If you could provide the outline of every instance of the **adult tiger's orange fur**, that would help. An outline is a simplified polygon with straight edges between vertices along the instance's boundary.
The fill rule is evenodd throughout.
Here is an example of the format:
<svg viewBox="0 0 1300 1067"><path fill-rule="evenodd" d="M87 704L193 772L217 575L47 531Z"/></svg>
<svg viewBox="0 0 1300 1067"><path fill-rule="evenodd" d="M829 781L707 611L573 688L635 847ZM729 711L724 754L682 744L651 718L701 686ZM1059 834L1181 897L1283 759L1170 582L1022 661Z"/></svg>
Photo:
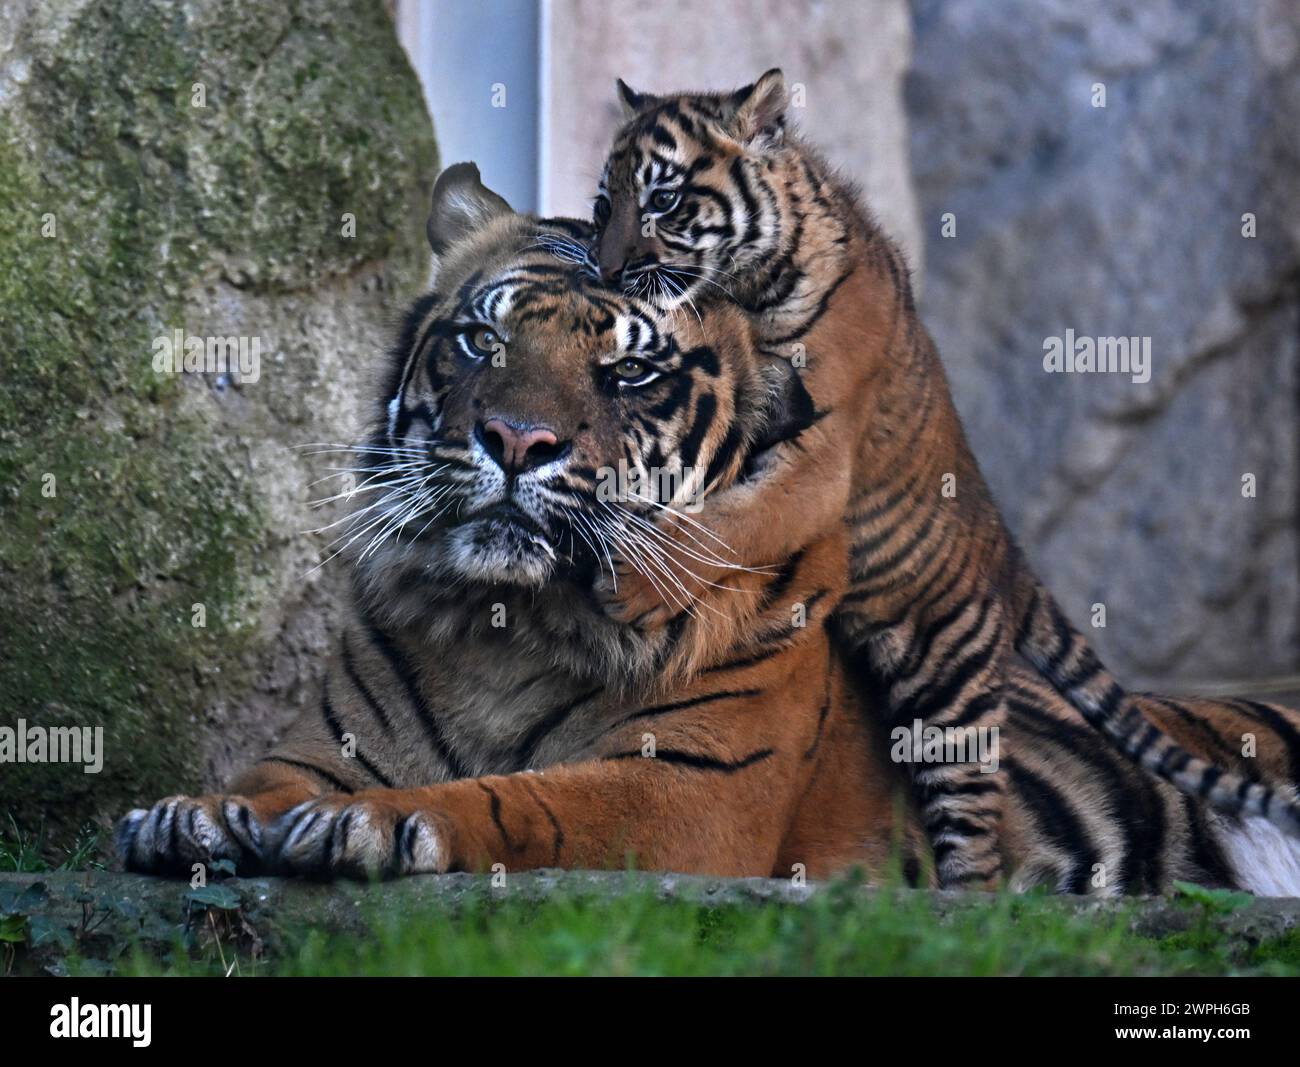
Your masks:
<svg viewBox="0 0 1300 1067"><path fill-rule="evenodd" d="M189 875L192 863L227 857L240 869L318 875L625 865L731 875L789 875L798 864L816 878L859 864L877 878L897 859L913 879L926 878L925 839L883 729L834 654L824 623L844 588L846 536L838 515L763 571L730 573L738 592L711 590L697 615L647 635L605 618L587 592L609 542L653 556L652 506L600 499L593 490L601 467L686 464L708 472L709 493L753 500L744 472L747 454L806 428L807 411L787 367L757 357L745 316L726 304L674 321L592 283L562 257L580 258L588 235L579 224L515 216L462 165L438 180L429 232L439 260L437 292L418 301L400 338L378 408L378 432L358 452L372 473L358 488L365 500L348 528L356 598L320 698L273 751L219 795L168 798L121 821L118 845L128 868ZM1068 707L1026 676L1024 712L1013 707L1004 748L1009 797L1004 863L1015 884L1109 893L1166 888L1174 879L1256 887L1233 858L1260 859L1227 825L1121 762L1091 733L1073 736ZM1179 709L1195 726L1195 743L1226 737L1210 711Z"/></svg>
<svg viewBox="0 0 1300 1067"><path fill-rule="evenodd" d="M851 587L836 620L854 660L872 680L893 724L1004 730L1016 651L1128 757L1224 811L1262 814L1292 833L1300 833L1300 810L1293 789L1235 776L1181 748L1121 689L1035 577L1013 542L966 442L936 350L916 314L903 257L822 158L785 129L786 90L780 71L770 71L755 84L731 94L640 95L619 83L630 118L615 138L596 201L597 259L601 275L683 317L729 299L746 308L764 354L797 364L818 408L817 422L795 442L781 448L746 494L719 494L696 516L748 565L779 560L814 530L843 515L852 528ZM998 837L1006 776L983 776L977 763L958 761L913 765L943 885L991 885L1002 867ZM686 591L669 596L637 572L604 591L613 616L648 630L671 621L691 595L727 579L726 569L685 558L678 565ZM668 522L664 528L679 536L690 528Z"/></svg>

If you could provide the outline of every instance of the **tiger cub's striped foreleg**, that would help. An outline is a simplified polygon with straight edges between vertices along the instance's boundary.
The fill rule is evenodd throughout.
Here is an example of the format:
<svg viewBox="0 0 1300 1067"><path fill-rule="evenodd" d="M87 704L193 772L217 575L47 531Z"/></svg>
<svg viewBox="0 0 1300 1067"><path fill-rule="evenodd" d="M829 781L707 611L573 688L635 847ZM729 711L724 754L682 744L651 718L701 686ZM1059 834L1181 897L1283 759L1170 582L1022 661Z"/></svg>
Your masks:
<svg viewBox="0 0 1300 1067"><path fill-rule="evenodd" d="M1006 719L1005 676L1008 646L1001 610L995 601L959 602L936 613L934 604L919 603L899 625L873 628L854 612L851 598L842 608L840 624L848 645L868 660L875 685L879 686L890 715L890 757L906 765L915 783L924 826L932 844L941 888L992 889L999 883L1001 864L1000 833L1006 784L999 765L1000 734Z"/></svg>
<svg viewBox="0 0 1300 1067"><path fill-rule="evenodd" d="M926 730L935 729L959 740L948 742L960 751L945 754L943 761L912 763L911 768L917 786L923 823L932 844L940 888L995 889L999 883L1002 860L1000 837L1005 798L1005 778L996 765L996 742L1006 718L1006 703L1000 685L982 690L965 702L950 705L947 715L930 714L924 721ZM981 736L993 738L993 762L979 763L978 755L985 747L975 739Z"/></svg>

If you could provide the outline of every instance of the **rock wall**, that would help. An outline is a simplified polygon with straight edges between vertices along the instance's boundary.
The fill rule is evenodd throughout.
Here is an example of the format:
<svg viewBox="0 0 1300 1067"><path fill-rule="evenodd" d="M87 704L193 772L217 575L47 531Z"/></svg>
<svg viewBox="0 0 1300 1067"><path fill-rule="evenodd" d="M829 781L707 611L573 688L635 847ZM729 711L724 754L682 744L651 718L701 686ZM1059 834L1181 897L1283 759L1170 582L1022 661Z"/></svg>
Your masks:
<svg viewBox="0 0 1300 1067"><path fill-rule="evenodd" d="M298 447L353 438L393 316L428 275L422 224L437 158L419 89L379 0L119 0L16 0L0 13L0 591L0 725L103 727L105 764L98 775L69 764L0 764L0 809L31 830L43 819L52 840L66 839L87 817L111 818L132 803L218 781L290 720L321 665L337 583L329 568L312 572L321 544L302 535L320 521L305 504L327 461ZM255 375L158 371L156 340L232 336L261 346Z"/></svg>
<svg viewBox="0 0 1300 1067"><path fill-rule="evenodd" d="M928 251L923 313L942 350L974 446L1013 528L1075 622L1087 628L1094 603L1106 606L1106 628L1090 630L1106 658L1126 677L1177 685L1300 671L1300 259L1300 8L1283 0L1078 3L1074 0L914 0L914 61L905 85L912 159ZM1069 330L1079 337L1150 337L1151 377L1144 385L1123 374L1044 373L1044 342ZM956 236L944 235L944 213L952 214ZM1249 474L1256 494L1242 495Z"/></svg>

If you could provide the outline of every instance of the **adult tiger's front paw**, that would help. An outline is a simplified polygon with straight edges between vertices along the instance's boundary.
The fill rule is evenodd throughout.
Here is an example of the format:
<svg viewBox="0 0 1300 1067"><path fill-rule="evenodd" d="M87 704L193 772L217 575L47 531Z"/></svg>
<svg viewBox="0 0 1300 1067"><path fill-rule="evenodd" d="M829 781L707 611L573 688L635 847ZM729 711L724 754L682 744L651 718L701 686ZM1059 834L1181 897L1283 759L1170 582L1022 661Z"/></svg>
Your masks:
<svg viewBox="0 0 1300 1067"><path fill-rule="evenodd" d="M149 809L135 809L119 820L116 831L117 854L126 870L140 873L189 876L195 863L207 864L217 860L230 860L240 874L254 873L262 869L264 830L244 797L211 795L196 797L176 796L165 798Z"/></svg>
<svg viewBox="0 0 1300 1067"><path fill-rule="evenodd" d="M386 878L419 873L445 873L450 865L448 834L442 821L428 811L408 811L383 791L350 795L335 794L305 802L283 815L273 827L272 863L277 873L321 878L348 877L362 879L374 877Z"/></svg>

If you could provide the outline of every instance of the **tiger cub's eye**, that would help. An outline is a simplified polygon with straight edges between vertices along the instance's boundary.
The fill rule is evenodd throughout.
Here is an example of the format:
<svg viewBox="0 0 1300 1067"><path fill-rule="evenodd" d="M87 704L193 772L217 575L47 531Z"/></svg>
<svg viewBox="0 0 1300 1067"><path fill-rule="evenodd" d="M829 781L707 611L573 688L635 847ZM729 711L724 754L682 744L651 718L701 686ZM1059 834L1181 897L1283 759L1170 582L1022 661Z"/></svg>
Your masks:
<svg viewBox="0 0 1300 1067"><path fill-rule="evenodd" d="M650 207L657 212L667 212L676 206L680 198L680 192L675 189L658 189L650 197Z"/></svg>
<svg viewBox="0 0 1300 1067"><path fill-rule="evenodd" d="M604 195L599 195L594 199L593 210L593 215L594 221L597 227L602 227L608 223L611 212L611 207L609 199Z"/></svg>
<svg viewBox="0 0 1300 1067"><path fill-rule="evenodd" d="M470 347L478 354L485 357L495 354L503 344L498 334L492 329L488 327L477 327L468 333Z"/></svg>

